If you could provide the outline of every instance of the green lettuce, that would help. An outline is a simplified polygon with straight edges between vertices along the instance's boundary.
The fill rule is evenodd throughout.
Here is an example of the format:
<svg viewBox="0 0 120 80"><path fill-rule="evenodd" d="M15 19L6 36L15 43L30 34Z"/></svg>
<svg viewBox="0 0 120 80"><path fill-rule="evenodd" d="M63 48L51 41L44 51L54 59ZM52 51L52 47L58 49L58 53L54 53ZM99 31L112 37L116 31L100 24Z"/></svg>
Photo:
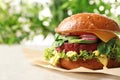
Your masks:
<svg viewBox="0 0 120 80"><path fill-rule="evenodd" d="M95 58L95 54L91 51L87 52L89 51L84 50L80 50L80 52L79 56L83 58L84 60L89 59Z"/></svg>
<svg viewBox="0 0 120 80"><path fill-rule="evenodd" d="M54 53L54 48L46 48L44 52L44 56L46 60L49 60L54 56L53 51Z"/></svg>
<svg viewBox="0 0 120 80"><path fill-rule="evenodd" d="M103 54L105 55L109 55L111 51L111 50L113 47L115 43L115 40L117 39L114 38L112 39L106 43L105 42L101 42L98 46L98 51Z"/></svg>
<svg viewBox="0 0 120 80"><path fill-rule="evenodd" d="M69 60L69 59L75 61L79 59L79 58L83 58L84 60L89 59L96 58L100 55L103 54L101 55L105 55L109 58L113 58L119 61L120 61L120 39L116 38L114 38L110 40L106 43L104 42L100 42L97 48L97 49L100 54L98 56L94 55L96 54L92 52L95 52L93 51L80 50L80 52L78 54L74 55L71 57L67 56L64 50L61 52L57 52L55 49L55 47L61 46L64 42L68 42L69 44L69 41L75 40L79 40L77 39L81 40L79 38L78 36L63 36L59 34L55 34L55 40L53 44L53 46L54 47L45 49L44 55L46 60L50 60L51 58L55 56L55 50L57 53L57 55L59 59L61 58L65 58Z"/></svg>
<svg viewBox="0 0 120 80"><path fill-rule="evenodd" d="M115 43L111 52L112 57L116 58L119 62L120 60L120 40L118 39L116 39Z"/></svg>
<svg viewBox="0 0 120 80"><path fill-rule="evenodd" d="M57 47L62 45L65 41L67 41L66 37L64 36L62 36L56 33L55 36L55 40L52 45L53 47Z"/></svg>
<svg viewBox="0 0 120 80"><path fill-rule="evenodd" d="M79 36L64 36L56 33L55 36L55 41L54 41L52 46L55 47L56 47L60 46L66 42L71 43L93 43L97 41L95 40L88 40L80 39Z"/></svg>
<svg viewBox="0 0 120 80"><path fill-rule="evenodd" d="M84 60L89 59L95 58L95 54L93 53L91 52L93 51L89 51L89 52L85 50L81 50L79 54L74 55L71 57L67 56L65 52L64 51L60 52L59 51L57 56L59 56L59 59L62 58L68 59L69 61L69 59L73 61L75 61L79 59L79 58L83 58ZM55 56L54 51L56 50L52 48L47 48L44 53L46 53L44 55L46 60L50 60L51 58ZM73 53L74 53L74 52L73 51Z"/></svg>
<svg viewBox="0 0 120 80"><path fill-rule="evenodd" d="M75 43L91 43L91 41L85 41L81 39L79 39L79 36L64 36L56 33L55 36L55 41L54 41L52 46L55 47L61 46L64 42Z"/></svg>
<svg viewBox="0 0 120 80"><path fill-rule="evenodd" d="M119 61L120 61L120 39L114 38L112 39L106 43L103 42L98 45L98 51L101 53L99 54L103 54L109 57L110 58L114 58Z"/></svg>

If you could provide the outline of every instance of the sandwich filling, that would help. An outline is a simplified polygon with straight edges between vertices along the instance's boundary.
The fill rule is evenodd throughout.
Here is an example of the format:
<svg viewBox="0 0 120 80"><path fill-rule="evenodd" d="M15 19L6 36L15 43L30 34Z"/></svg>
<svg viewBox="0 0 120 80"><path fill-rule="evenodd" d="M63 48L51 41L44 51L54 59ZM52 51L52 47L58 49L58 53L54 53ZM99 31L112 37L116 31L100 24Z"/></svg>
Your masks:
<svg viewBox="0 0 120 80"><path fill-rule="evenodd" d="M91 33L84 33L80 35L75 36L77 35L72 35L68 36L57 34L55 36L55 40L52 46L52 48L47 48L45 51L45 56L46 60L48 60L51 64L55 65L59 64L60 59L63 58L67 59L68 60L76 61L81 58L84 60L96 58L99 62L103 64L104 67L106 67L109 59L112 59L110 58L117 60L115 61L120 61L120 40L117 38L116 37L112 39L107 42L104 42L101 40L95 35Z"/></svg>

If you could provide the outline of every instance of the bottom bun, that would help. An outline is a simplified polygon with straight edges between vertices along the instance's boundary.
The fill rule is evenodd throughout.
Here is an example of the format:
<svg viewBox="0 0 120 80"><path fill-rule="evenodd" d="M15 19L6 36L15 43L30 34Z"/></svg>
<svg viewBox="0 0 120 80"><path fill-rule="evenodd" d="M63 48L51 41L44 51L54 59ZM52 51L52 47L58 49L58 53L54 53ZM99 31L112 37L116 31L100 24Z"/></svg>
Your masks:
<svg viewBox="0 0 120 80"><path fill-rule="evenodd" d="M104 68L103 67L103 66L96 58L92 59L82 60L84 59L78 59L77 61L73 61L62 58L61 60L60 58L60 62L59 66L66 69L72 69L80 67L83 67L95 70L100 69ZM120 67L120 62L117 61L113 59L109 59L108 63L107 68L111 68Z"/></svg>

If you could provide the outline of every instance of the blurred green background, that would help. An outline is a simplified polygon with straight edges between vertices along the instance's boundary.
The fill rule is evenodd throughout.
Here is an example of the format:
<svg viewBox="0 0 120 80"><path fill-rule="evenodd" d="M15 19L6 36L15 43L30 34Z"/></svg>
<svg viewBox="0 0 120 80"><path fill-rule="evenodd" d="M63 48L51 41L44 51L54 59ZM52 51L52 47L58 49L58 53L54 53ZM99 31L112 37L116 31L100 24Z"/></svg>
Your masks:
<svg viewBox="0 0 120 80"><path fill-rule="evenodd" d="M73 14L86 12L93 13L99 13L107 16L113 19L120 25L120 0L49 0L49 2L47 2L47 0L45 0L46 2L42 3L37 1L27 0L0 0L0 44L10 44L8 45L16 44L20 44L24 39L26 40L33 39L34 36L41 34L45 37L50 33L54 34L54 30L63 19ZM46 11L44 10L48 10L48 12ZM45 1L44 0L40 0L43 1Z"/></svg>

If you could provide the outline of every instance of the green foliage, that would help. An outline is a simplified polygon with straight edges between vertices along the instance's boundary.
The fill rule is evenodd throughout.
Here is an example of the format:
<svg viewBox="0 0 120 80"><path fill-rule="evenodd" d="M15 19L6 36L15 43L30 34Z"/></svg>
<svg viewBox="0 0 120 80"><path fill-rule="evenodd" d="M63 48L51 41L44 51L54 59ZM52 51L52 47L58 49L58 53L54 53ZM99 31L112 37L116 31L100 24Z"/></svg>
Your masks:
<svg viewBox="0 0 120 80"><path fill-rule="evenodd" d="M15 44L19 44L22 40L26 38L27 39L31 39L35 36L33 35L42 34L45 36L50 32L43 23L43 22L47 20L48 18L46 17L41 20L39 18L39 11L43 10L43 6L41 4L37 3L30 5L32 4L25 3L21 1L21 3L17 6L11 6L11 2L6 3L4 2L0 2L0 44L10 44L8 45ZM20 7L20 11L19 9Z"/></svg>
<svg viewBox="0 0 120 80"><path fill-rule="evenodd" d="M16 6L11 6L11 3L15 1L10 0L12 1L10 2L5 2L2 0L0 0L0 44L20 44L21 41L26 38L26 39L30 39L34 37L35 35L42 34L46 37L48 33L50 33L54 34L54 30L59 24L63 19L73 14L87 12L92 13L96 13L105 14L111 18L115 20L120 24L120 15L116 16L116 15L110 11L112 7L113 6L116 8L117 7L120 5L120 3L116 1L113 5L113 3L104 3L103 0L50 0L53 2L47 5L50 9L50 13L51 12L52 16L51 18L47 17L43 17L43 19L39 19L39 14L44 8L44 6L40 3L29 4L27 1L21 0L20 0L20 4L17 6L20 6L20 11L18 7ZM43 23L47 21L50 24L46 25ZM101 11L100 7L103 8ZM22 18L22 22L21 20Z"/></svg>

